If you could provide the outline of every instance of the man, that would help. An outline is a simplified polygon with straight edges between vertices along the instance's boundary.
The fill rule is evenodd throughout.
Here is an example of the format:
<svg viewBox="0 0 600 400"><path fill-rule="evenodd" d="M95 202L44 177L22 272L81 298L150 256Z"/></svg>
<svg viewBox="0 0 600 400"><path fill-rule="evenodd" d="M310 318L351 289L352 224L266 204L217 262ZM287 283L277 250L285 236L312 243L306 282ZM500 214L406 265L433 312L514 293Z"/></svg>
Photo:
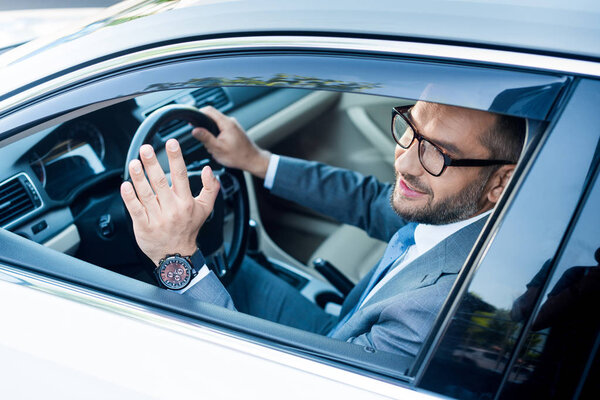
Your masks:
<svg viewBox="0 0 600 400"><path fill-rule="evenodd" d="M319 164L274 155L254 145L236 121L211 108L201 110L217 123L220 133L216 138L204 129L195 128L193 134L222 165L245 170L262 179L273 194L295 201L347 223L363 228L372 236L389 242L383 258L346 298L339 319L332 317L248 259L227 292L205 266L181 292L194 298L233 308L232 300L240 311L342 340L410 356L416 355L489 213L499 199L511 176L524 141L524 121L481 111L418 101L414 107L399 107L394 109L392 129L396 142L395 163L396 180L394 185L380 183L371 177ZM145 254L157 265L169 254L194 255L196 265L204 262L195 245L196 234L211 211L220 186L207 166L202 173L204 188L195 199L191 196L184 162L177 142L171 139L166 145L172 180L170 188L150 146L141 146L139 159L129 165L133 183L122 183L122 197L132 217L137 242ZM150 182L144 176L144 168Z"/></svg>

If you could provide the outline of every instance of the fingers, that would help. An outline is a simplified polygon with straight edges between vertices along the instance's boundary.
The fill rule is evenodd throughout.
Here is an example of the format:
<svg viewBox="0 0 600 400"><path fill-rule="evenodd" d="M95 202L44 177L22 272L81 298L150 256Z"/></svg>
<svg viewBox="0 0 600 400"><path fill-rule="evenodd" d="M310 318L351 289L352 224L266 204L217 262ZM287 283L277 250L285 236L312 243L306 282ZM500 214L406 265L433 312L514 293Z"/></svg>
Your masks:
<svg viewBox="0 0 600 400"><path fill-rule="evenodd" d="M210 167L207 166L203 168L201 176L203 185L203 188L200 193L195 199L201 205L207 215L212 211L217 196L219 192L220 186L219 182L214 175Z"/></svg>
<svg viewBox="0 0 600 400"><path fill-rule="evenodd" d="M217 125L219 132L225 131L237 124L235 119L227 116L212 106L207 106L200 109L200 111L212 119ZM209 150L216 144L217 138L211 133L207 129L198 127L198 128L193 129L192 134L195 138L204 143Z"/></svg>
<svg viewBox="0 0 600 400"><path fill-rule="evenodd" d="M130 182L123 182L121 185L121 196L130 215L134 224L134 225L138 224L143 227L148 224L148 216L146 210L142 204L138 199Z"/></svg>
<svg viewBox="0 0 600 400"><path fill-rule="evenodd" d="M192 130L192 136L204 144L206 148L210 150L212 148L216 145L217 139L214 135L204 128L197 127Z"/></svg>
<svg viewBox="0 0 600 400"><path fill-rule="evenodd" d="M220 131L224 131L232 121L232 119L228 117L212 106L206 106L202 108L201 107L200 111L210 117L217 125Z"/></svg>
<svg viewBox="0 0 600 400"><path fill-rule="evenodd" d="M149 215L158 215L160 208L158 202L150 185L143 172L142 163L136 159L130 162L129 166L129 170L135 191L139 200L146 210Z"/></svg>
<svg viewBox="0 0 600 400"><path fill-rule="evenodd" d="M187 170L180 147L176 139L171 139L166 142L166 147L173 190L178 197L183 198L191 196L191 194L188 177Z"/></svg>
<svg viewBox="0 0 600 400"><path fill-rule="evenodd" d="M164 209L172 208L174 205L173 193L172 193L166 176L156 157L153 149L151 145L146 144L140 147L140 156L150 183L156 194L160 203L160 207Z"/></svg>

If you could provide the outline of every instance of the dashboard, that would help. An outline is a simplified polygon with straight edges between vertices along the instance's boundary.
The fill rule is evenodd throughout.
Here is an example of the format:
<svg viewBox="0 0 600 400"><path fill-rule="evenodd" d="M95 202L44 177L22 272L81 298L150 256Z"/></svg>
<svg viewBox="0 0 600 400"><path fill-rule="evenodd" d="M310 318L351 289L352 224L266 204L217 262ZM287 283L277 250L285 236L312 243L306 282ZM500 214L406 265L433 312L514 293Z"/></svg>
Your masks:
<svg viewBox="0 0 600 400"><path fill-rule="evenodd" d="M236 118L247 131L262 124L272 116L301 102L312 92L300 89L281 89L261 87L208 87L150 93L105 107L63 123L39 131L29 136L0 147L0 227L10 230L22 236L106 268L115 267L122 273L130 265L139 265L139 254L135 254L128 216L124 213L119 191L125 161L130 142L140 123L154 110L169 104L185 104L199 107L211 105ZM183 121L172 121L159 130L154 142L160 160L160 145L173 136L180 140L186 161L190 162L206 155L201 144L190 136L191 126ZM114 253L120 254L119 265L114 267Z"/></svg>
<svg viewBox="0 0 600 400"><path fill-rule="evenodd" d="M64 199L66 195L79 185L92 177L100 175L113 166L104 164L107 151L105 135L97 124L88 120L77 120L61 126L53 132L31 151L28 158L29 164L40 184L50 198L57 200Z"/></svg>

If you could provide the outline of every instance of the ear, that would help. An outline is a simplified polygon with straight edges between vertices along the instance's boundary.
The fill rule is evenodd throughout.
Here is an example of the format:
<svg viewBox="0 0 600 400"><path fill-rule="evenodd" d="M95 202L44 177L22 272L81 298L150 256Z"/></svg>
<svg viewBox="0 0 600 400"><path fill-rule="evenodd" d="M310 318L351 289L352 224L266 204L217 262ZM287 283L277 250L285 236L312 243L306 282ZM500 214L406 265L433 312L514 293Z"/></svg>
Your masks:
<svg viewBox="0 0 600 400"><path fill-rule="evenodd" d="M508 165L504 165L494 172L488 181L487 187L486 196L487 201L495 205L498 201L509 181L513 173L515 168L515 164L510 164Z"/></svg>

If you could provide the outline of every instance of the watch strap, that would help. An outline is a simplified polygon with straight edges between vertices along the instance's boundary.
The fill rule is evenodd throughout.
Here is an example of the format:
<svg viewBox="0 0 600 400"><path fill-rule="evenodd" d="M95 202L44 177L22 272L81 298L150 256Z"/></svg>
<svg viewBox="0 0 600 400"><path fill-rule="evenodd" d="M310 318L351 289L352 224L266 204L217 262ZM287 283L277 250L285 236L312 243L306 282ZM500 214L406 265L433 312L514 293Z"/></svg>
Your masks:
<svg viewBox="0 0 600 400"><path fill-rule="evenodd" d="M202 253L198 247L195 252L190 256L186 257L190 263L192 267L192 271L193 277L195 277L203 266L206 265L206 261Z"/></svg>

